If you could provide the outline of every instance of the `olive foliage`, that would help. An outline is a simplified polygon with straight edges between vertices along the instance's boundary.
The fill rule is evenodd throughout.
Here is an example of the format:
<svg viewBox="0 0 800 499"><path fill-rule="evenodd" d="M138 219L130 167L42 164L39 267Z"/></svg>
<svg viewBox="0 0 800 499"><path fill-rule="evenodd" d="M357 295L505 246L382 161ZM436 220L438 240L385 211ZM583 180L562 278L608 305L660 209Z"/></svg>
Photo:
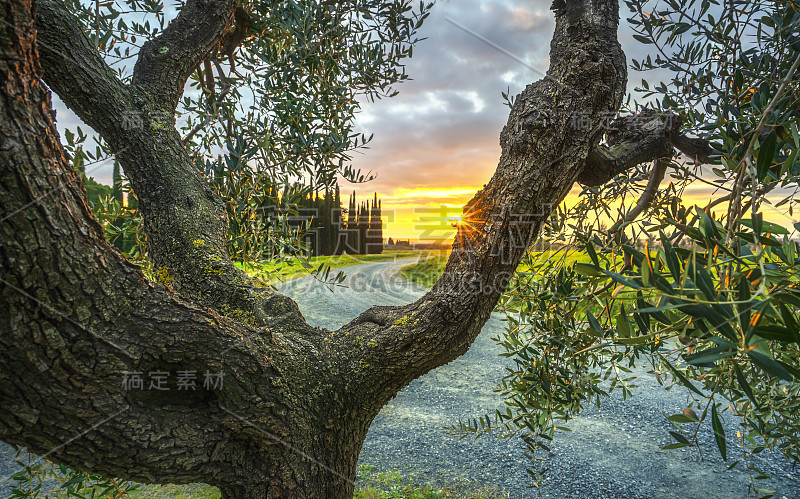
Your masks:
<svg viewBox="0 0 800 499"><path fill-rule="evenodd" d="M706 151L704 160L677 154L624 172L602 186L583 189L576 204L557 208L542 237L551 244L550 252L530 251L500 304L509 323L505 334L497 339L515 365L498 386L506 405L493 416L460 422L451 429L463 436L499 431L506 436L519 435L526 441L535 472L541 471L536 454L588 404L598 404L614 390L621 390L624 399L636 393L636 367L648 369L666 389L681 390L687 398L684 411L665 415L674 427L665 450L696 446L702 454L701 432L712 432L717 452L733 467L742 462L756 479L767 475L752 462L753 456L767 449L780 451L790 462L800 462L800 246L796 241L800 224L785 228L777 216L794 214L800 177L798 118L800 114L800 4L794 1L720 2L712 0L627 1L635 39L650 48L651 55L631 62L633 69L646 73L637 90L642 98L620 110L621 117L648 108L680 121L680 131L698 139ZM646 185L660 167L669 175L656 192L647 193ZM724 420L730 418L740 424L735 434L726 434ZM769 497L775 491L759 488L754 480L751 486L758 497ZM670 81L654 83L652 75L670 75ZM697 202L698 185L705 201Z"/></svg>

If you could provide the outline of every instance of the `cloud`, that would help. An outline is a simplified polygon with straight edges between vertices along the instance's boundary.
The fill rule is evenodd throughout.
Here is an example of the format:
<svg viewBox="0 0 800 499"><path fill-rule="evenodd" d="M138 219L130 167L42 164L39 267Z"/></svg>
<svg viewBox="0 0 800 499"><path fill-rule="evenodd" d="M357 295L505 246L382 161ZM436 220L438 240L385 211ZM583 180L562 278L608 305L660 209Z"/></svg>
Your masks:
<svg viewBox="0 0 800 499"><path fill-rule="evenodd" d="M457 186L479 188L491 178L500 155L499 136L509 111L501 96L502 92L518 93L528 84L541 78L548 65L549 44L554 28L554 20L547 1L460 0L436 4L421 33L426 39L417 46L406 68L412 80L399 86L400 94L392 100L366 104L356 124L365 132L376 134L368 150L354 158L356 168L377 172L377 180L355 188L362 195L374 191L392 196L392 205L398 202L394 193L401 187L407 189L406 202L412 204L451 203L453 196L420 196L421 192L442 192ZM460 195L460 203L468 200L472 195Z"/></svg>
<svg viewBox="0 0 800 499"><path fill-rule="evenodd" d="M343 193L355 189L361 197L376 191L394 206L407 205L464 202L472 195L452 196L452 189L478 189L491 178L500 155L499 136L510 111L503 103L501 92L519 93L527 84L541 79L548 66L550 42L555 24L548 0L440 0L421 29L420 37L428 37L414 48L414 57L407 61L407 71L412 80L397 86L401 93L397 97L364 104L356 125L362 132L376 134L370 148L354 155L354 167L377 174L377 180L363 185L343 185ZM619 37L627 54L640 58L651 48L634 41L627 23L623 19ZM81 122L54 97L60 129L76 127ZM105 165L91 175L101 181L110 183L111 167ZM630 70L631 89L642 76ZM628 16L626 8L621 6L622 19Z"/></svg>

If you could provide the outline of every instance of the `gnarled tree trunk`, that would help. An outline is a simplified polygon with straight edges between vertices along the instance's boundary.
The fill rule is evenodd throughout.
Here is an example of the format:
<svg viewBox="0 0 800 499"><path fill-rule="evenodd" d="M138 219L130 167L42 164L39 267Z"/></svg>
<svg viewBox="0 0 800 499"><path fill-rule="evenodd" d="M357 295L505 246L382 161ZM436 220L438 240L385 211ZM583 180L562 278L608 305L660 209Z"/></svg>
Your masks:
<svg viewBox="0 0 800 499"><path fill-rule="evenodd" d="M106 474L146 482L203 482L219 485L226 497L346 497L352 494L358 454L370 423L384 404L410 381L464 353L476 337L542 221L588 167L587 159L599 142L603 117L619 108L626 83L625 59L616 38L618 7L617 0L569 0L557 13L547 78L527 87L518 97L501 137L502 155L495 175L466 207L446 272L430 292L416 302L402 307L374 307L336 332L308 326L291 300L258 287L234 267L225 253L225 222L220 200L210 191L182 147L173 122L157 122L153 117L173 112L187 77L221 35L233 12L234 0L190 0L165 33L143 47L131 86L121 84L91 46L79 26L59 0L40 0L38 16L32 10L31 0L0 0L4 24L0 24L0 229L0 302L7 313L0 316L0 439L27 447L54 460ZM152 282L108 244L86 206L84 192L59 143L48 96L40 77L114 148L139 197L154 260L173 280L172 288ZM126 390L120 386L124 376L157 371L199 373L224 373L224 385L194 390L154 390ZM139 135L125 132L121 117L138 112L146 126Z"/></svg>

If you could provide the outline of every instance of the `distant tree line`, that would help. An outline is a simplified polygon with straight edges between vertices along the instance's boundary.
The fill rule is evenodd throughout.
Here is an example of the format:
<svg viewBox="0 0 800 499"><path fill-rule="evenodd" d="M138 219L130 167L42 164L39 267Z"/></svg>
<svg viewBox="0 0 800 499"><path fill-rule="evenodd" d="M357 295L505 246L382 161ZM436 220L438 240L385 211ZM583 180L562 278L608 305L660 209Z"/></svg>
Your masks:
<svg viewBox="0 0 800 499"><path fill-rule="evenodd" d="M323 255L354 254L381 254L383 247L383 230L381 218L381 202L375 193L372 201L358 202L355 191L350 197L348 208L342 208L339 187L332 189L327 187L322 191L309 192L297 205L298 223L304 226L304 239L310 252L315 256Z"/></svg>
<svg viewBox="0 0 800 499"><path fill-rule="evenodd" d="M351 193L347 209L342 207L339 186L321 188L298 186L288 191L280 191L268 182L265 186L249 175L244 183L237 173L221 156L216 162L208 163L206 174L209 181L215 187L246 191L258 206L242 210L232 206L228 213L232 239L241 239L239 219L259 218L264 225L287 225L292 227L297 239L303 242L297 249L313 256L348 254L381 254L383 249L383 235L381 203L375 192L373 199L365 202L358 202L355 192ZM113 186L109 187L85 178L89 199L92 205L105 204L99 208L111 211L110 224L122 227L132 211L137 211L138 201L115 161L113 172ZM124 252L130 252L137 242L132 230L120 230L110 236L110 242ZM261 184L247 189L242 185L251 183ZM127 192L127 197L123 201L123 192ZM115 207L106 206L110 203Z"/></svg>

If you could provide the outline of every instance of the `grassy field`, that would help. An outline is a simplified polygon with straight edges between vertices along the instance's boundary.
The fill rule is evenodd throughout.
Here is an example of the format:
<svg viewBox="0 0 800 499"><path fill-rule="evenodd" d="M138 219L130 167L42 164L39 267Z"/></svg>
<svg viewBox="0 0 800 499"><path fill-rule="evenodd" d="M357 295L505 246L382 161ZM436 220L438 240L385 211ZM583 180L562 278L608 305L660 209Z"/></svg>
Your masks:
<svg viewBox="0 0 800 499"><path fill-rule="evenodd" d="M436 255L423 258L412 264L403 267L400 272L406 278L418 284L428 287L432 287L433 285L443 272L447 259L447 255Z"/></svg>
<svg viewBox="0 0 800 499"><path fill-rule="evenodd" d="M378 255L341 255L312 257L306 261L307 265L303 265L299 259L292 259L284 262L260 264L250 263L236 263L239 267L252 275L256 275L270 283L275 283L305 275L323 265L328 265L332 269L338 269L359 264L372 262L411 258L418 258L431 253L415 250L397 251L391 250Z"/></svg>
<svg viewBox="0 0 800 499"><path fill-rule="evenodd" d="M132 498L141 499L220 499L221 495L220 491L215 487L203 484L190 484L186 485L150 485L142 486L139 490L131 495Z"/></svg>
<svg viewBox="0 0 800 499"><path fill-rule="evenodd" d="M354 495L354 499L441 499L445 498L464 499L491 499L508 497L501 490L490 487L475 488L475 485L468 482L453 482L441 487L415 486L411 476L400 471L391 471L376 473L374 466L366 465L360 465L358 472L359 482Z"/></svg>
<svg viewBox="0 0 800 499"><path fill-rule="evenodd" d="M447 254L439 254L424 257L417 262L406 266L401 269L401 274L408 279L414 282L427 287L431 287L441 275L447 261ZM563 258L566 264L570 264L575 262L590 263L589 256L575 252L565 253L562 251L543 251L541 252L535 252L531 255L531 259L536 267L545 267L549 264L554 264ZM526 263L522 263L516 270L528 272L532 270Z"/></svg>
<svg viewBox="0 0 800 499"><path fill-rule="evenodd" d="M508 497L501 490L489 487L483 487L476 489L474 485L467 482L461 483L453 482L442 487L416 486L411 476L400 471L375 472L375 466L361 465L358 470L359 481L353 499L491 499ZM130 495L133 499L218 499L222 496L217 488L202 484L182 485L144 486L138 491Z"/></svg>

